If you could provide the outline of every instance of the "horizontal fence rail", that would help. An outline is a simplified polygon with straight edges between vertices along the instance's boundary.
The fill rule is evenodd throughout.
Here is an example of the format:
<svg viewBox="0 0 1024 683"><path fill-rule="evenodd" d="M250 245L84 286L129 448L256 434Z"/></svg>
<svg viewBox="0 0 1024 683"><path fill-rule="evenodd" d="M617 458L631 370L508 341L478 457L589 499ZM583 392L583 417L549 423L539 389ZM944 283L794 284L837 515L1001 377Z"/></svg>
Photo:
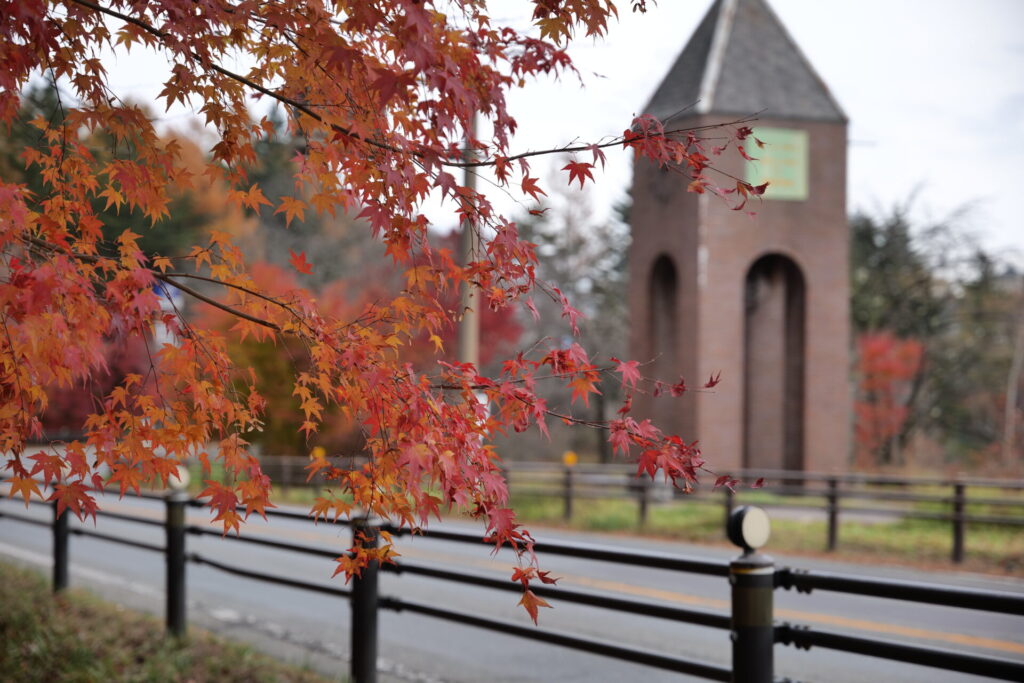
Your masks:
<svg viewBox="0 0 1024 683"><path fill-rule="evenodd" d="M68 526L68 515L46 519L0 509L0 517L20 523L52 527L54 538L54 591L64 590L68 583L68 536L84 536L166 555L167 631L176 637L185 633L185 564L203 565L242 578L348 599L351 605L352 662L351 673L357 683L376 680L376 616L379 609L418 614L662 669L720 681L773 681L772 643L804 649L817 647L1008 680L1024 680L1024 662L844 634L796 624L772 622L772 594L776 589L838 592L1019 616L1024 616L1024 595L788 568L775 568L770 559L749 551L729 564L667 553L624 550L580 543L537 541L538 553L728 578L733 588L732 615L555 586L537 586L530 589L539 597L732 632L733 669L589 637L558 632L379 593L377 572L409 575L506 592L521 590L517 584L490 576L401 560L381 567L371 566L347 588L252 570L185 549L186 536L215 536L231 543L246 543L283 551L336 559L341 551L278 540L225 535L213 529L187 523L184 510L199 503L179 493L143 496L166 503L164 521L101 510L98 518L165 527L165 545L130 539L100 530ZM432 529L421 533L425 539L481 544L481 535L452 529ZM357 518L352 538L374 538L380 529L399 537L410 535L409 529L373 524ZM273 509L266 516L313 522L308 515L296 511ZM749 623L750 615L768 615L762 626ZM54 504L32 501L36 505L56 509Z"/></svg>
<svg viewBox="0 0 1024 683"><path fill-rule="evenodd" d="M189 553L187 557L188 561L211 567L230 574L268 583L285 586L347 598L351 597L352 592L347 589L311 582L260 572L213 560L197 553Z"/></svg>
<svg viewBox="0 0 1024 683"><path fill-rule="evenodd" d="M802 502L757 500L756 504L768 508L795 510L816 510L824 513L826 522L825 549L833 552L839 546L844 515L859 514L882 515L897 519L949 522L951 535L950 556L952 563L962 563L965 557L968 526L987 525L1021 528L1024 524L1024 481L974 477L931 477L852 473L830 473L761 469L742 469L729 473L747 484L761 478L766 481L760 492L797 499ZM562 517L567 522L572 521L578 507L575 502L584 500L617 499L635 501L637 508L637 526L647 525L651 507L680 499L672 489L645 476L638 477L635 466L623 464L578 464L571 467L551 462L507 461L501 465L513 494L562 500ZM293 456L261 456L262 469L286 490L293 487L312 487L318 490L326 483L316 476L307 481L304 458ZM741 487L736 493L724 488L713 496L700 492L684 496L688 503L722 505L725 517L749 492ZM948 489L948 494L897 491L891 489L936 488ZM985 514L969 511L972 506L985 506L1007 514ZM976 495L979 491L1001 491L1013 498ZM858 502L905 504L900 506L871 507ZM918 505L946 507L945 511L918 509ZM340 466L351 465L359 461L337 459Z"/></svg>
<svg viewBox="0 0 1024 683"><path fill-rule="evenodd" d="M652 506L677 503L681 500L698 505L721 505L726 518L735 506L756 496L755 504L766 508L823 512L826 524L825 549L832 552L839 547L842 521L852 514L865 514L899 519L947 522L950 526L950 558L955 563L964 562L968 529L971 525L989 525L1016 528L1024 527L1024 480L1006 480L971 477L907 477L853 473L827 473L779 470L738 470L730 474L746 483L733 491L723 487L716 492L702 491L681 496L666 485L644 476L638 478L635 467L623 464L567 466L549 462L509 462L502 464L513 495L561 499L563 521L571 522L581 500L616 499L635 501L637 508L637 526L645 527ZM746 485L763 478L765 484L755 492ZM765 499L764 493L787 499L783 500ZM981 506L991 508L990 513L978 512ZM947 493L935 492L936 487L946 489ZM994 497L992 492L1003 493L1002 497ZM871 503L889 504L874 507Z"/></svg>
<svg viewBox="0 0 1024 683"><path fill-rule="evenodd" d="M877 579L834 573L783 568L775 572L775 586L807 593L815 589L931 604L941 605L1024 616L1024 595L1004 592L976 589L966 589L932 584L886 579Z"/></svg>
<svg viewBox="0 0 1024 683"><path fill-rule="evenodd" d="M729 615L614 597L597 593L557 587L531 586L531 591L541 597L548 597L562 601L672 620L722 629L730 629ZM382 567L382 571L399 574L410 574L456 582L462 585L472 585L510 592L520 592L522 587L509 581L462 572L417 565L403 561L395 564Z"/></svg>
<svg viewBox="0 0 1024 683"><path fill-rule="evenodd" d="M841 634L809 627L784 624L776 626L775 642L809 650L813 646L905 662L953 671L1012 681L1020 680L1022 667L1019 662L993 657L987 657L898 643L886 640Z"/></svg>
<svg viewBox="0 0 1024 683"><path fill-rule="evenodd" d="M419 603L391 598L384 598L380 606L399 611L411 611L457 622L461 624L474 626L577 650L667 670L720 681L732 681L732 673L730 669L630 647L608 641L576 636L537 627L524 626L517 623L499 620L461 611L439 608Z"/></svg>

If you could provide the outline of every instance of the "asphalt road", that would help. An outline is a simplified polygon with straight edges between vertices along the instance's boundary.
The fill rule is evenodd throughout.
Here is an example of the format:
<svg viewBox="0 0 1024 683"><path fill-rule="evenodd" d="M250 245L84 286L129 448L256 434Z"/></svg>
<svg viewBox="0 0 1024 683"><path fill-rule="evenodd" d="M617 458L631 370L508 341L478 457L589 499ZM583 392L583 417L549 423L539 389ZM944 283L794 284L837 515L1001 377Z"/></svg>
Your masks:
<svg viewBox="0 0 1024 683"><path fill-rule="evenodd" d="M676 681L692 679L656 669L460 625L430 617L384 611L381 616L379 667L384 681ZM210 567L188 565L189 621L252 643L257 647L337 675L347 670L349 610L346 600L232 576ZM1024 661L1024 619L975 611L823 592L807 595L776 591L776 619L852 634ZM542 610L541 626L728 667L730 659L728 632L559 602L552 610ZM541 560L564 586L725 613L729 609L726 579L548 555ZM75 535L71 541L71 582L130 607L163 613L163 555ZM803 651L776 646L776 674L800 680L836 683L867 681L968 681L984 679L870 657L818 649ZM515 594L420 577L384 575L380 586L383 594L529 624ZM211 537L188 536L189 549L222 562L329 585L333 564L329 560ZM400 540L399 550L408 561L508 578L511 560L490 554L488 547L418 538ZM932 573L776 557L780 565L1010 591L1024 593L1024 579L997 578L961 573ZM253 519L242 534L342 550L349 545L347 527L278 519L268 523ZM48 529L0 518L0 555L34 566L50 566L51 539ZM649 540L561 533L537 534L540 539L594 542L615 547L662 551L726 560L735 552ZM117 536L163 544L162 529L101 517L96 529ZM103 508L162 520L162 503L130 499L104 502ZM3 499L1 509L48 519L48 509ZM204 524L210 517L202 510L190 510L190 522Z"/></svg>

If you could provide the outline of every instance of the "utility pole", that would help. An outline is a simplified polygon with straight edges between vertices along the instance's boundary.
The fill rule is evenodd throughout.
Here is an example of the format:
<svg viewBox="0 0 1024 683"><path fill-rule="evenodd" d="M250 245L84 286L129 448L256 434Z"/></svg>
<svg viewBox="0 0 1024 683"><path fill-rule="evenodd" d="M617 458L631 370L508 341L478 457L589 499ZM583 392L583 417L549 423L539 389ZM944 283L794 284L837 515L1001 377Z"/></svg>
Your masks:
<svg viewBox="0 0 1024 683"><path fill-rule="evenodd" d="M458 353L460 363L471 363L479 369L479 288L470 282L462 282L460 301L462 313L458 337ZM474 226L467 218L461 225L461 261L464 266L480 259L480 243L479 228ZM471 144L476 134L476 117L475 112L470 121L463 156L464 161L468 163L475 159ZM464 186L472 193L476 188L476 175L468 165L464 170Z"/></svg>

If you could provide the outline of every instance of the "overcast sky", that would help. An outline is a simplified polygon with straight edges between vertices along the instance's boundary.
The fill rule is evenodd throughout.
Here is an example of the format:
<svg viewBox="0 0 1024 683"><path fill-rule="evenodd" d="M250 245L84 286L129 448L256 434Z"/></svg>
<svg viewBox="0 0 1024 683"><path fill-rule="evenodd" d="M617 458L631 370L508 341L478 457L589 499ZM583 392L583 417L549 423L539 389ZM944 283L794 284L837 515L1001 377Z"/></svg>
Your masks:
<svg viewBox="0 0 1024 683"><path fill-rule="evenodd" d="M850 118L849 209L883 210L916 194L915 206L918 219L939 218L967 205L973 207L966 221L991 248L1024 250L1024 219L1021 215L1022 179L1024 172L1024 3L1020 0L768 0ZM570 79L515 96L514 105L523 132L518 143L522 147L544 147L580 137L591 141L603 134L621 132L650 96L708 8L712 0L662 0L645 15L633 15L622 1L621 22L604 42L573 48L572 55L589 83L583 91ZM609 155L610 164L597 195L610 202L610 188L628 186L631 171L625 154Z"/></svg>
<svg viewBox="0 0 1024 683"><path fill-rule="evenodd" d="M769 0L771 4L850 118L849 210L881 211L916 194L914 215L921 220L939 218L963 207L971 207L966 222L990 248L1024 253L1024 225L1019 204L1024 166L1024 0ZM587 83L582 89L574 79L532 85L511 97L511 109L521 125L513 151L557 146L577 138L590 142L622 131L646 102L708 8L712 0L662 0L645 15L630 13L628 0L620 0L621 21L604 41L581 43L570 50ZM154 62L134 54L112 70L113 81L139 99L152 98L160 86L154 84ZM609 165L591 196L601 213L623 196L630 180L629 154L609 153ZM529 7L501 0L491 6L497 18L509 7ZM451 222L445 213L434 209L427 213L440 224ZM175 124L187 115L172 110L167 117ZM525 28L528 14L519 13L513 22ZM544 179L543 162L534 162L534 174ZM511 204L495 196L496 204L512 210Z"/></svg>

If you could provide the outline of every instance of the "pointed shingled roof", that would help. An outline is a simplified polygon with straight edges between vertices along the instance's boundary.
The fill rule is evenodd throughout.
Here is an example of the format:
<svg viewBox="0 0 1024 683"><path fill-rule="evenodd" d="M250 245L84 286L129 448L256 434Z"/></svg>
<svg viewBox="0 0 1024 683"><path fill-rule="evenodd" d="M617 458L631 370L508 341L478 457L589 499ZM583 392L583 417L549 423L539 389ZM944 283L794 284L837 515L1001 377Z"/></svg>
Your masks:
<svg viewBox="0 0 1024 683"><path fill-rule="evenodd" d="M716 0L663 80L644 110L662 120L694 114L748 115L761 112L764 117L846 122L846 116L825 85L765 0Z"/></svg>

